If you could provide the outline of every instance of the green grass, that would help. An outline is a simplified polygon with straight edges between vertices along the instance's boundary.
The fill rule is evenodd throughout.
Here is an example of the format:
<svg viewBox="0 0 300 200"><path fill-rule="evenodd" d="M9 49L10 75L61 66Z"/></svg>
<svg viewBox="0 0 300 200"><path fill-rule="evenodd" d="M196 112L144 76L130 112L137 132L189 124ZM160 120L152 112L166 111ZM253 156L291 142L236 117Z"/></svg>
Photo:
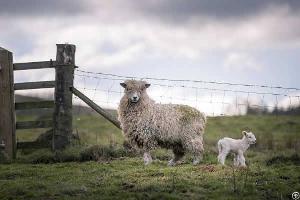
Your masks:
<svg viewBox="0 0 300 200"><path fill-rule="evenodd" d="M131 199L233 199L253 199L288 199L291 193L300 189L299 180L299 167L291 164L277 164L268 167L262 163L256 163L251 165L247 170L241 169L233 169L229 167L222 168L221 166L213 164L208 165L204 164L197 166L193 166L189 164L185 164L175 167L166 167L166 161L156 161L149 166L144 166L141 160L137 158L128 158L124 159L120 159L109 162L87 162L81 163L75 162L51 164L20 164L0 165L0 198L3 199L11 197L11 199Z"/></svg>
<svg viewBox="0 0 300 200"><path fill-rule="evenodd" d="M291 199L292 192L296 191L300 192L300 160L299 156L300 140L300 116L259 116L221 117L209 118L204 140L206 150L202 164L195 166L191 165L191 157L187 155L183 164L175 167L167 167L167 161L173 156L169 151L160 149L153 152L154 162L149 166L144 166L140 154L126 151L122 146L124 139L120 131L101 117L90 115L85 116L79 116L74 119L74 125L77 129L80 137L80 145L71 146L64 151L54 153L47 149L19 151L17 160L9 164L0 164L0 199ZM216 159L216 143L219 138L226 136L241 138L241 131L248 127L255 133L257 138L257 144L249 149L246 154L248 169L235 169L231 167L232 161L228 158L226 168L218 165ZM33 135L18 134L19 140L34 140Z"/></svg>

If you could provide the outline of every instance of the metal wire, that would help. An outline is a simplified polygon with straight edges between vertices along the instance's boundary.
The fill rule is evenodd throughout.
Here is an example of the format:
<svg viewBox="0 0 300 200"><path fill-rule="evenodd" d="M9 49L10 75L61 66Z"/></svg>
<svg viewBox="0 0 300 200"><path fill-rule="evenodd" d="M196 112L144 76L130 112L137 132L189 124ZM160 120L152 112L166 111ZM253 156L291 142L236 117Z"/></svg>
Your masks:
<svg viewBox="0 0 300 200"><path fill-rule="evenodd" d="M216 116L223 116L235 114L244 114L249 109L255 109L259 112L272 112L278 109L281 101L285 100L290 108L300 103L300 96L298 92L300 89L295 87L270 86L266 85L246 84L223 82L213 81L191 80L179 80L163 78L142 77L130 76L125 76L107 73L84 71L86 70L75 69L75 77L76 81L74 81L75 87L83 91L87 95L92 97L95 102L110 108L116 108L123 94L122 87L115 83L129 79L146 80L150 82L152 86L150 90L151 96L159 103L166 103L185 104L193 106L200 110L204 109L207 115Z"/></svg>
<svg viewBox="0 0 300 200"><path fill-rule="evenodd" d="M139 79L163 81L183 82L204 83L214 84L223 85L239 86L252 87L257 87L275 89L280 89L293 90L300 91L300 88L292 87L273 86L263 85L252 84L234 83L225 82L211 81L196 80L180 79L175 79L157 78L145 77L129 76L125 76L107 73L97 72L93 72L77 69L75 69L76 71L89 74L94 74L108 76L117 77L122 79L120 80L129 79Z"/></svg>

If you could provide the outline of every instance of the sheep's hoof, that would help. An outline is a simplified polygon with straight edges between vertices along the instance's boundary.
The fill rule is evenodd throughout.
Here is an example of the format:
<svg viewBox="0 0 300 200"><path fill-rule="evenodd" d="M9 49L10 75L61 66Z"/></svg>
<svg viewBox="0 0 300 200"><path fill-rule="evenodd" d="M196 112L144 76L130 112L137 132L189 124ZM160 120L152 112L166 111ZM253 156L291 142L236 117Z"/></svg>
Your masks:
<svg viewBox="0 0 300 200"><path fill-rule="evenodd" d="M195 166L199 164L201 162L199 161L193 161L193 165Z"/></svg>
<svg viewBox="0 0 300 200"><path fill-rule="evenodd" d="M194 160L193 161L193 165L198 165L199 164L201 160L200 159L196 159Z"/></svg>
<svg viewBox="0 0 300 200"><path fill-rule="evenodd" d="M149 165L153 162L151 161L144 161L145 166L146 165Z"/></svg>
<svg viewBox="0 0 300 200"><path fill-rule="evenodd" d="M177 163L173 161L175 160L171 159L168 163L168 166L175 166L176 164Z"/></svg>

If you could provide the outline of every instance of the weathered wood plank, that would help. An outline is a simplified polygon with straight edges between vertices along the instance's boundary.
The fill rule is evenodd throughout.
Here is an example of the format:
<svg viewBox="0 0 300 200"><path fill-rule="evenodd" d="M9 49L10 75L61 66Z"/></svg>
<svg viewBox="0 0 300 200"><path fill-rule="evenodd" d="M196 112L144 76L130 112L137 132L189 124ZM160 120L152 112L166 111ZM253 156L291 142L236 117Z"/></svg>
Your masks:
<svg viewBox="0 0 300 200"><path fill-rule="evenodd" d="M55 96L54 123L53 140L53 149L61 149L70 143L70 140L72 132L72 93L69 88L73 86L74 75L75 59L75 54L76 46L69 44L57 44L56 64L55 71L56 75Z"/></svg>
<svg viewBox="0 0 300 200"><path fill-rule="evenodd" d="M73 93L74 94L82 100L88 105L101 115L112 123L118 128L121 129L121 127L120 123L114 116L107 112L99 106L96 104L82 93L75 88L73 87L71 88L70 88Z"/></svg>
<svg viewBox="0 0 300 200"><path fill-rule="evenodd" d="M39 62L35 62L19 63L15 63L13 64L13 68L15 71L18 70L24 70L37 69L50 68L54 68L56 64L56 61L43 61Z"/></svg>
<svg viewBox="0 0 300 200"><path fill-rule="evenodd" d="M31 82L19 83L15 83L14 86L14 90L24 90L33 89L50 88L54 88L55 86L55 81L42 81L38 82Z"/></svg>
<svg viewBox="0 0 300 200"><path fill-rule="evenodd" d="M5 150L9 158L15 158L16 152L16 147L15 126L15 119L14 96L14 90L13 85L14 81L13 66L13 54L10 52L0 47L0 138L1 142L4 141L5 146Z"/></svg>
<svg viewBox="0 0 300 200"><path fill-rule="evenodd" d="M16 125L16 129L25 129L42 128L48 128L53 126L53 121L51 120L46 120L44 121L27 121L17 122Z"/></svg>
<svg viewBox="0 0 300 200"><path fill-rule="evenodd" d="M31 141L33 142L17 142L17 149L28 149L28 148L32 149L45 148L49 148L50 146L49 144L37 142L35 141Z"/></svg>
<svg viewBox="0 0 300 200"><path fill-rule="evenodd" d="M25 102L15 103L15 109L18 110L34 109L41 108L54 108L54 101L40 101L38 102Z"/></svg>

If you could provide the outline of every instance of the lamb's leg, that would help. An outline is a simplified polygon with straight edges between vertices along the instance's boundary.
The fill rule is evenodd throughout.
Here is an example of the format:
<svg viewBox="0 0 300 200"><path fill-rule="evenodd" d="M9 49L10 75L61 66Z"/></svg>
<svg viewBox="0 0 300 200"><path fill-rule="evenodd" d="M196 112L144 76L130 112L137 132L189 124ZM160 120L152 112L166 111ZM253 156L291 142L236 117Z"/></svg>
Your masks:
<svg viewBox="0 0 300 200"><path fill-rule="evenodd" d="M175 157L168 162L168 166L174 166L181 160L184 155L184 151L182 149L178 150L180 149L173 149L174 156Z"/></svg>
<svg viewBox="0 0 300 200"><path fill-rule="evenodd" d="M245 156L244 158L243 152L240 151L238 154L238 161L240 166L242 167L246 167L245 160Z"/></svg>
<svg viewBox="0 0 300 200"><path fill-rule="evenodd" d="M237 167L238 167L239 163L239 155L238 155L234 153L234 166Z"/></svg>
<svg viewBox="0 0 300 200"><path fill-rule="evenodd" d="M218 157L217 158L219 163L221 163L221 160L222 156L221 158L223 149L222 147L222 143L219 141L217 145L218 149Z"/></svg>
<svg viewBox="0 0 300 200"><path fill-rule="evenodd" d="M144 153L144 157L143 155L144 163L145 165L149 165L152 161L152 158L149 152L147 151L145 152Z"/></svg>
<svg viewBox="0 0 300 200"><path fill-rule="evenodd" d="M198 164L202 161L203 157L204 147L203 148L202 138L197 138L192 140L191 141L191 145L190 149L192 153L194 156L193 161L193 165L197 165Z"/></svg>
<svg viewBox="0 0 300 200"><path fill-rule="evenodd" d="M221 150L223 151L219 152L218 159L219 163L222 163L220 164L225 165L225 160L229 152L227 150L223 149Z"/></svg>

